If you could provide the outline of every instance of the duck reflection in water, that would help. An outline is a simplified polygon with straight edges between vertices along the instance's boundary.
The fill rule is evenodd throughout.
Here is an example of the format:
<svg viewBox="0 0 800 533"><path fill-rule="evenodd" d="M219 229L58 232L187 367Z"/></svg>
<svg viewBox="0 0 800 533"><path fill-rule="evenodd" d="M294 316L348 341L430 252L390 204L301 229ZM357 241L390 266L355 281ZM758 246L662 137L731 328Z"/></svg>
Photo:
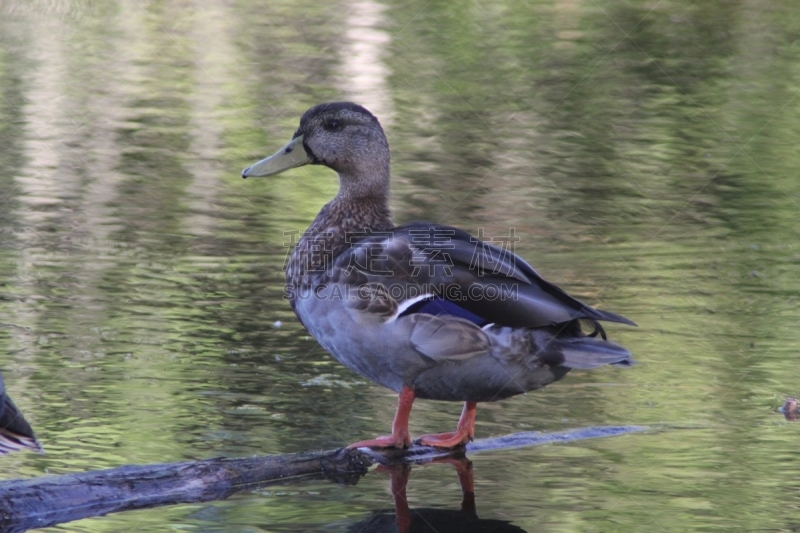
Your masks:
<svg viewBox="0 0 800 533"><path fill-rule="evenodd" d="M504 520L484 519L479 517L476 510L472 462L463 456L457 458L448 458L435 460L431 463L447 463L456 468L462 492L461 510L449 509L424 508L410 509L407 498L407 486L412 466L407 464L388 466L378 466L378 472L388 473L391 479L391 487L396 512L382 511L375 512L365 520L354 525L348 530L352 533L499 533L525 533L524 530Z"/></svg>

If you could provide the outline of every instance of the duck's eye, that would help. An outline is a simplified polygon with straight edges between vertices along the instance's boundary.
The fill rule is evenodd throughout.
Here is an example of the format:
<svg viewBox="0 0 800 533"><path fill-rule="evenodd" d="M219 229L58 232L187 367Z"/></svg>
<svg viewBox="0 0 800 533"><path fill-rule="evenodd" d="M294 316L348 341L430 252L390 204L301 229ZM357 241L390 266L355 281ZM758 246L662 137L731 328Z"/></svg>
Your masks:
<svg viewBox="0 0 800 533"><path fill-rule="evenodd" d="M324 124L325 128L325 129L334 131L337 130L341 129L342 123L338 120L334 119L328 121Z"/></svg>

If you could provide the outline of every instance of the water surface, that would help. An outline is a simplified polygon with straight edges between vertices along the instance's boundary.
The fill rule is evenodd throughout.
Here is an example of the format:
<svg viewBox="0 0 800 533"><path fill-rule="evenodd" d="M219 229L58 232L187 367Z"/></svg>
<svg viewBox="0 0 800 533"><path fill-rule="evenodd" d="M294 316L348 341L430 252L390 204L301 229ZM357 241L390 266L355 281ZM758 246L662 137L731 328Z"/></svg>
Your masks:
<svg viewBox="0 0 800 533"><path fill-rule="evenodd" d="M397 398L334 362L298 324L282 294L282 268L293 232L302 231L338 187L332 171L308 166L270 179L242 181L239 170L288 141L303 110L321 101L348 99L364 104L381 119L393 150L393 205L397 222L426 218L490 237L518 236L517 250L547 278L592 304L628 316L640 327L608 326L610 335L634 352L638 366L571 373L564 382L478 410L477 436L611 424L654 425L658 432L487 454L474 457L477 513L531 532L797 530L800 488L796 446L799 429L775 412L786 396L800 394L796 361L800 296L800 150L800 17L791 3L662 1L354 2L132 1L0 1L0 364L9 392L36 430L47 455L22 453L0 459L0 477L8 479L168 461L332 448L387 432ZM308 484L239 494L227 501L124 513L66 524L51 531L348 531L393 505L388 476L374 471L354 486ZM409 506L458 510L462 496L452 467L433 465L412 470L408 486ZM447 430L456 421L461 406L418 401L410 424L414 434Z"/></svg>

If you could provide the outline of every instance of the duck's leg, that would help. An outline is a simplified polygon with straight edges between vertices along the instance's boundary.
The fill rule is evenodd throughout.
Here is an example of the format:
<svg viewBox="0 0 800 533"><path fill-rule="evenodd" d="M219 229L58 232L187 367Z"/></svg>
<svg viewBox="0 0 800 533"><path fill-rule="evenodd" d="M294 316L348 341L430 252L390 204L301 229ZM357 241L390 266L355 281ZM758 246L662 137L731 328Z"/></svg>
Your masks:
<svg viewBox="0 0 800 533"><path fill-rule="evenodd" d="M418 438L415 442L422 445L433 446L441 448L454 448L465 444L473 440L474 434L474 428L477 402L466 401L464 405L461 416L458 423L456 431L438 434L424 435Z"/></svg>
<svg viewBox="0 0 800 533"><path fill-rule="evenodd" d="M399 395L397 411L392 426L392 434L387 436L381 436L374 439L356 442L348 446L348 448L359 448L363 447L378 448L408 448L411 444L411 440L409 435L408 426L410 413L415 396L413 389L404 386Z"/></svg>

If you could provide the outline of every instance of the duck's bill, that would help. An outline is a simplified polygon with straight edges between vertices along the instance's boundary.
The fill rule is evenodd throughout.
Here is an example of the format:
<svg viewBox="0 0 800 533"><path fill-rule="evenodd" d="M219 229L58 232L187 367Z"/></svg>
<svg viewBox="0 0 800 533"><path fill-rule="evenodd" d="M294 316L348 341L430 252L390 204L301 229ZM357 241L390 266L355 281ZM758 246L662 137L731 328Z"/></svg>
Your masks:
<svg viewBox="0 0 800 533"><path fill-rule="evenodd" d="M311 163L311 159L304 149L302 141L303 137L302 135L293 139L277 152L273 155L262 160L243 170L242 173L242 178L253 177L259 177L275 175L292 168L297 167Z"/></svg>

